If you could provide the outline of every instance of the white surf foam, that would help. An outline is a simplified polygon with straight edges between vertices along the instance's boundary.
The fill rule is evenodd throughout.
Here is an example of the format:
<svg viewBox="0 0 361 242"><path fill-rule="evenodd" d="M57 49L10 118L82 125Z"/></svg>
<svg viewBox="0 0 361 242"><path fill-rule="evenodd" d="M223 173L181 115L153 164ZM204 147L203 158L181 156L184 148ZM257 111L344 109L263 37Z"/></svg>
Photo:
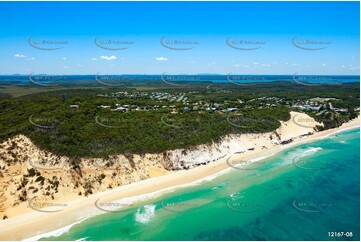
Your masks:
<svg viewBox="0 0 361 242"><path fill-rule="evenodd" d="M241 167L249 165L265 159L273 156L274 155L276 154L275 153L265 156L263 156L251 159L247 161L245 161L235 165L235 167Z"/></svg>
<svg viewBox="0 0 361 242"><path fill-rule="evenodd" d="M136 221L143 224L148 223L155 217L155 210L156 206L153 204L149 204L151 205L146 205L142 207L144 208L138 208L137 211L134 216Z"/></svg>
<svg viewBox="0 0 361 242"><path fill-rule="evenodd" d="M86 237L76 240L74 241L87 241L85 240L91 237L88 237L90 236Z"/></svg>
<svg viewBox="0 0 361 242"><path fill-rule="evenodd" d="M305 157L311 156L317 153L319 151L324 149L321 147L310 147L308 148L300 148L290 152L287 156L282 159L284 160L283 165L288 165L292 164L295 160L298 160Z"/></svg>
<svg viewBox="0 0 361 242"><path fill-rule="evenodd" d="M33 237L22 240L23 241L29 241L29 242L33 241L37 241L41 239L41 238L52 237L56 237L68 232L74 225L79 224L86 220L87 219L83 219L81 220L64 227L47 233L42 233L44 234L37 235Z"/></svg>
<svg viewBox="0 0 361 242"><path fill-rule="evenodd" d="M309 156L314 154L321 150L323 150L323 148L319 147L314 147L310 148L306 150L302 153L301 152L301 157Z"/></svg>

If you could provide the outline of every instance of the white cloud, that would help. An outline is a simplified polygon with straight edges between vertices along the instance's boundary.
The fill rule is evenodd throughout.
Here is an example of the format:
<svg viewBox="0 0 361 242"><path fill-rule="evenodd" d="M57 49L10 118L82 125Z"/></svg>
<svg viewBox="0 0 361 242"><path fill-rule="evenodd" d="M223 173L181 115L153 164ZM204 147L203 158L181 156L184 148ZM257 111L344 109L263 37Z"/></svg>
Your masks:
<svg viewBox="0 0 361 242"><path fill-rule="evenodd" d="M322 64L323 67L326 67L326 64Z"/></svg>
<svg viewBox="0 0 361 242"><path fill-rule="evenodd" d="M20 54L15 54L14 57L19 58L27 58L27 61L28 60L35 61L35 58L33 57L29 57L28 59L26 55Z"/></svg>
<svg viewBox="0 0 361 242"><path fill-rule="evenodd" d="M117 57L113 55L114 56L102 56L99 58L105 60L109 61L117 59Z"/></svg>
<svg viewBox="0 0 361 242"><path fill-rule="evenodd" d="M162 57L156 57L156 60L159 61L168 61L168 58Z"/></svg>
<svg viewBox="0 0 361 242"><path fill-rule="evenodd" d="M355 70L359 69L359 66L351 65L345 66L347 65L342 65L342 68L349 70Z"/></svg>
<svg viewBox="0 0 361 242"><path fill-rule="evenodd" d="M234 67L241 67L248 68L251 66L247 65L235 64L231 65Z"/></svg>
<svg viewBox="0 0 361 242"><path fill-rule="evenodd" d="M60 58L65 61L66 60L68 59L65 57Z"/></svg>
<svg viewBox="0 0 361 242"><path fill-rule="evenodd" d="M24 58L27 56L20 54L15 54L14 57L19 58Z"/></svg>
<svg viewBox="0 0 361 242"><path fill-rule="evenodd" d="M256 65L260 64L257 62L252 63L255 65Z"/></svg>
<svg viewBox="0 0 361 242"><path fill-rule="evenodd" d="M92 58L91 60L95 61L99 59L96 58Z"/></svg>

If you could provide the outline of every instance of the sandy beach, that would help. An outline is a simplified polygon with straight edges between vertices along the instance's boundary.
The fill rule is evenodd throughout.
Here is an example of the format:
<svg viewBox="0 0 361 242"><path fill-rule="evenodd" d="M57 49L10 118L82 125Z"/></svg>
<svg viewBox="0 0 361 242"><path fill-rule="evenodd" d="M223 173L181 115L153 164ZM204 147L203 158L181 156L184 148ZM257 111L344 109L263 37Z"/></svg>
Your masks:
<svg viewBox="0 0 361 242"><path fill-rule="evenodd" d="M168 174L147 179L81 198L75 197L65 197L55 202L62 202L66 204L65 208L57 212L38 212L27 206L22 206L11 211L15 216L5 220L0 221L0 240L21 240L29 238L66 227L88 217L105 212L96 208L95 203L100 198L102 202L119 201L126 201L130 203L144 199L160 195L183 186L202 181L225 171L232 169L226 161L230 159L244 161L261 157L267 157L287 148L319 139L333 134L342 130L355 128L360 126L360 122L359 118L353 120L337 128L309 134L317 123L311 123L303 126L294 122L297 115L305 120L310 117L300 113L291 112L291 119L286 122L282 122L281 126L277 131L285 142L283 144L277 143L273 143L267 138L271 134L247 135L241 136L242 144L247 147L242 149L246 152L239 153L234 152L223 158L209 164L196 167L192 169L179 171Z"/></svg>

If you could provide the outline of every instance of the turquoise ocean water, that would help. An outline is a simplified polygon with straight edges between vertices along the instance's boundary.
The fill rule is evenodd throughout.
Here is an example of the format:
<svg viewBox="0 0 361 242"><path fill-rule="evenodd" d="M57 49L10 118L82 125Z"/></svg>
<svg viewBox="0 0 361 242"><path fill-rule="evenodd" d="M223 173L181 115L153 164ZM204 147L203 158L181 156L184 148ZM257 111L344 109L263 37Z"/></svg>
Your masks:
<svg viewBox="0 0 361 242"><path fill-rule="evenodd" d="M159 197L135 204L125 209L96 216L74 226L59 236L43 238L49 240L207 240L360 240L360 212L359 208L360 198L360 137L359 128L342 132L324 139L290 148L272 156L248 166L232 168L230 172L196 185L170 192Z"/></svg>

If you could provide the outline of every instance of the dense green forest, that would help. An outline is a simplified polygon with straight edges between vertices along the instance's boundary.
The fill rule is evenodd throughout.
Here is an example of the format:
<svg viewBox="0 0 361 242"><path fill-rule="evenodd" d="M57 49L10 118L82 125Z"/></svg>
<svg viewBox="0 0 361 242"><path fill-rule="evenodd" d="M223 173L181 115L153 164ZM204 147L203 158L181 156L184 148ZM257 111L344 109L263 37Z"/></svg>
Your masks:
<svg viewBox="0 0 361 242"><path fill-rule="evenodd" d="M359 106L359 83L350 83L339 86L322 86L312 87L282 82L275 82L243 87L230 84L201 84L176 87L160 86L151 91L171 94L184 92L188 99L188 103L164 100L160 101L144 97L112 96L113 93L124 92L150 92L144 88L99 88L88 88L53 90L48 88L42 92L14 97L4 92L0 94L0 139L4 140L17 134L25 134L36 144L43 149L59 154L75 157L105 157L112 154L125 153L144 153L161 152L172 149L181 148L187 148L200 144L212 142L227 134L254 133L273 131L280 126L279 120L289 120L293 102L318 97L335 98L334 107L347 108L351 111L344 114L333 113L329 110L322 115L318 116L313 112L308 113L317 119L327 123L326 128L336 127L359 114L353 110ZM136 105L143 108L130 108L125 112L112 112L118 103L130 105ZM215 111L208 112L203 106L216 103L222 104L221 108ZM237 112L227 112L221 111L228 108L237 108ZM196 111L192 110L195 102L200 107ZM264 102L263 97L271 97L275 98ZM101 105L107 105L113 108L102 108ZM189 107L191 111L185 111L183 107ZM146 109L158 105L157 109ZM69 106L78 105L77 109ZM173 109L168 108L173 105Z"/></svg>

